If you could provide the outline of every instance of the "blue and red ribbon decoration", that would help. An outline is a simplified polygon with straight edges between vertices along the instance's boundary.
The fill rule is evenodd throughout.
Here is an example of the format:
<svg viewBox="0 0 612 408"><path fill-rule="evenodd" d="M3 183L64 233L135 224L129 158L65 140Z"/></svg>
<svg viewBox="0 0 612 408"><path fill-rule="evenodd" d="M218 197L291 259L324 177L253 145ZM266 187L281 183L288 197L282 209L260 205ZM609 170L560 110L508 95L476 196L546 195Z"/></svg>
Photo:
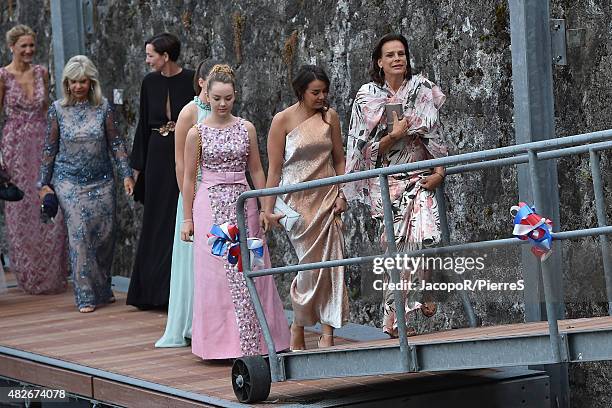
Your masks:
<svg viewBox="0 0 612 408"><path fill-rule="evenodd" d="M520 202L518 206L513 206L510 211L514 218L514 226L513 235L522 240L529 240L532 246L531 252L542 261L546 260L550 256L552 248L552 221L537 214L534 207L529 206L528 203Z"/></svg>
<svg viewBox="0 0 612 408"><path fill-rule="evenodd" d="M220 225L214 224L211 228L210 233L207 234L208 240L208 244L211 245L211 254L222 257L227 253L227 260L232 265L238 265L238 269L241 273L243 270L241 253L240 249L239 232L237 225L226 223ZM263 241L258 238L247 238L247 244L248 248L251 252L251 267L260 266L264 266L264 258L263 260L264 250Z"/></svg>

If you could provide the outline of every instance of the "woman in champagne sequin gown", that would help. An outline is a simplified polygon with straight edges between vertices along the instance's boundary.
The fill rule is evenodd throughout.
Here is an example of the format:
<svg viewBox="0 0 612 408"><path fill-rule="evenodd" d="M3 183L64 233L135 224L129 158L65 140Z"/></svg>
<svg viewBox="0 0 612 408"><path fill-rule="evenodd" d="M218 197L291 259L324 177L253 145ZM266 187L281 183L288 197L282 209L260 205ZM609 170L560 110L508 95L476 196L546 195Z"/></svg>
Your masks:
<svg viewBox="0 0 612 408"><path fill-rule="evenodd" d="M269 166L267 187L284 186L343 174L345 161L338 116L334 110L326 107L326 99L330 82L324 71L317 66L307 65L301 68L292 84L299 102L274 116L268 139ZM337 184L284 195L283 200L294 210L300 214L300 220L287 232L301 264L340 259L344 259L344 242L340 213L346 210L346 200ZM348 298L344 280L345 266L299 272L292 283L290 291L294 314L294 320L291 330L291 349L296 350L305 348L304 327L321 323L323 333L318 343L320 347L333 345L333 329L341 327L348 319ZM266 217L273 226L283 214L273 214L274 200L273 196L266 204Z"/></svg>

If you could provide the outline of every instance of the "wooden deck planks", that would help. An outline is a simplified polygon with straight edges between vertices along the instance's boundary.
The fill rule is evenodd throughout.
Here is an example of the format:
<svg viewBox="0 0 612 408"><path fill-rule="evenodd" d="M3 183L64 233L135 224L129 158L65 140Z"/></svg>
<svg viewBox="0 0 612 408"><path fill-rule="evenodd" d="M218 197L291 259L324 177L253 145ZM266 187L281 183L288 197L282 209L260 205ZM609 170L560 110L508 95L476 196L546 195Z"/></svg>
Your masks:
<svg viewBox="0 0 612 408"><path fill-rule="evenodd" d="M116 303L97 309L93 314L79 314L74 306L71 290L62 295L32 296L21 293L13 288L6 296L0 297L0 345L27 351L102 370L235 402L230 380L231 363L227 362L206 363L191 353L189 347L156 349L154 343L164 331L166 315L157 311L139 311L125 305L125 294L118 294ZM134 394L134 387L85 375L75 376L74 380L86 380L93 384L93 393L98 396L118 395L117 399L107 400L118 404L132 402L128 396ZM293 397L320 390L316 381L309 385L291 383L279 384L278 390L299 389L299 392L276 393L277 384L273 385L272 399ZM146 398L153 398L155 404L162 406L174 406L174 402L170 403L160 396L147 394ZM308 347L316 347L318 335L307 332L306 340ZM84 389L66 384L66 388L82 395L90 395L74 391ZM46 385L42 379L37 376L35 383ZM96 386L105 387L96 394ZM339 344L348 342L339 338Z"/></svg>
<svg viewBox="0 0 612 408"><path fill-rule="evenodd" d="M72 292L49 296L28 296L12 288L6 296L0 296L0 345L30 352L187 391L235 402L230 382L231 365L227 362L205 362L193 355L188 347L156 349L153 343L163 334L166 318L164 313L153 311L140 311L125 305L125 294L118 294L116 303L100 308L91 314L79 314L74 306ZM0 355L0 375L44 385L55 385L81 395L91 396L121 405L135 406L133 398L146 398L148 406L205 406L158 392L148 391L118 382ZM428 373L408 374L301 381L291 381L273 384L269 402L301 402L355 395L418 377L423 378L434 374ZM451 330L412 337L409 343L420 344L471 339L483 339L502 336L519 336L548 333L547 322ZM612 317L560 321L560 331L594 330L612 327ZM335 349L389 346L397 345L397 340L383 340L365 343L352 343L339 338ZM307 331L307 348L315 349L318 336Z"/></svg>

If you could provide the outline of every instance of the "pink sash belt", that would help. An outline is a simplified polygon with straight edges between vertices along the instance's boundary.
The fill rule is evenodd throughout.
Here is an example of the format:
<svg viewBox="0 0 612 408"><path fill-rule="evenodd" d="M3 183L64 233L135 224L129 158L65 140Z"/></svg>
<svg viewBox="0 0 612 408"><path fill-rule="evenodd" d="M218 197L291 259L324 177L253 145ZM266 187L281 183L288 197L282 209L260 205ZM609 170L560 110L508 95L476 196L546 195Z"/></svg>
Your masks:
<svg viewBox="0 0 612 408"><path fill-rule="evenodd" d="M244 171L240 172L215 172L206 170L202 170L201 177L202 178L201 183L205 188L209 188L216 185L223 184L242 184L248 187L249 186L247 181L246 176Z"/></svg>

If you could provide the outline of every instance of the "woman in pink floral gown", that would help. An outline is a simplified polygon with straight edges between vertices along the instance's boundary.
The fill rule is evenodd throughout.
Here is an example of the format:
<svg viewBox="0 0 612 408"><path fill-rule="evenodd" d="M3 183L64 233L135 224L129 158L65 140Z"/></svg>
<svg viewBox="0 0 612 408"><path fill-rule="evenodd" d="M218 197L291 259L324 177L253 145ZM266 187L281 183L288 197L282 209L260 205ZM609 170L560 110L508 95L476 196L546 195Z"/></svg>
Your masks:
<svg viewBox="0 0 612 408"><path fill-rule="evenodd" d="M185 171L183 183L183 215L181 239L194 242L194 290L192 336L192 352L205 360L225 359L268 353L267 349L244 276L237 266L228 262L226 253L221 257L213 255L207 241L207 234L213 225L237 224L236 202L241 193L250 189L244 172L249 171L255 187L260 189L265 187L265 177L260 160L255 129L251 123L231 114L235 96L235 79L233 71L228 65L215 65L208 76L207 89L212 112L203 122L199 123L188 132L185 149ZM277 351L288 349L289 344L288 323L272 275L255 278L255 284ZM246 204L247 236L263 238L262 215L258 215L256 199L249 199ZM201 183L194 195L197 169L201 169ZM263 254L264 268L271 267L266 246Z"/></svg>
<svg viewBox="0 0 612 408"><path fill-rule="evenodd" d="M35 34L29 27L19 25L7 32L7 41L14 59L8 66L0 68L0 100L5 112L5 121L0 142L0 149L5 167L12 180L26 195L20 202L5 202L5 214L11 271L15 274L19 287L31 294L46 294L62 292L66 287L67 269L67 253L65 227L61 219L56 217L55 223L43 224L40 220L40 204L36 183L40 166L46 127L47 90L48 74L45 68L31 63L35 47Z"/></svg>
<svg viewBox="0 0 612 408"><path fill-rule="evenodd" d="M441 139L438 111L446 99L440 88L420 74L412 75L410 67L407 40L400 34L388 34L380 39L373 52L370 74L372 81L362 86L357 93L353 106L347 143L347 173L420 161L447 155L447 149ZM444 167L437 167L388 177L393 215L394 235L399 253L437 245L440 240L440 223L435 191L445 176ZM383 216L382 196L377 178L348 184L344 188L347 198L361 201L370 207L372 216L382 222ZM392 337L398 336L393 291L386 290L384 294L384 307L383 330ZM435 304L423 302L418 291L404 292L406 313L420 309L428 317L435 313ZM427 272L420 270L401 270L401 282L412 282L415 287L421 286L418 280L427 278ZM394 118L392 131L387 125L390 121L385 115L385 104L402 104L403 118ZM381 238L383 243L387 240L383 231ZM410 326L408 334L416 334Z"/></svg>

